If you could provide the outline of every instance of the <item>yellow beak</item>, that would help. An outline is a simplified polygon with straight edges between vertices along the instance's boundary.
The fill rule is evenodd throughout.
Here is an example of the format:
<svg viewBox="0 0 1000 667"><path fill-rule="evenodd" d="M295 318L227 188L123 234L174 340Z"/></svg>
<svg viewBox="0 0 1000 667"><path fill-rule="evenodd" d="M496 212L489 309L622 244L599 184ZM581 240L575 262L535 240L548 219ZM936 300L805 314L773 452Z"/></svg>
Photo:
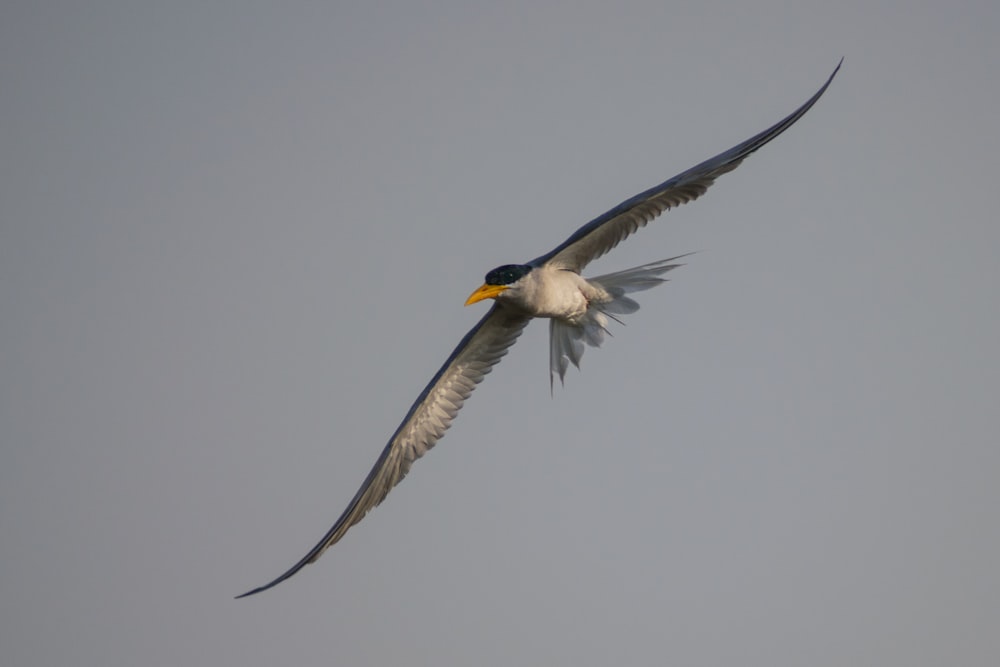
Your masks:
<svg viewBox="0 0 1000 667"><path fill-rule="evenodd" d="M488 298L494 298L501 293L509 288L509 285L494 285L484 284L472 293L465 303L466 306L470 305Z"/></svg>

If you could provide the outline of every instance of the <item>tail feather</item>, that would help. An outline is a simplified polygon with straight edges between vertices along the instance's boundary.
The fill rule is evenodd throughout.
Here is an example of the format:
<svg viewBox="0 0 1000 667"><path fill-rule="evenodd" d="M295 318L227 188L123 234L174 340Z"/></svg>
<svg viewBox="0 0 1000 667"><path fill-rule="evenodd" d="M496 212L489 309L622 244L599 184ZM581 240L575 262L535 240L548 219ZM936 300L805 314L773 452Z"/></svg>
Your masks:
<svg viewBox="0 0 1000 667"><path fill-rule="evenodd" d="M639 309L639 304L635 300L625 296L625 291L621 288L606 289L615 298L611 301L600 306L601 311L606 314L617 315L625 315L633 313Z"/></svg>
<svg viewBox="0 0 1000 667"><path fill-rule="evenodd" d="M607 327L609 317L620 322L615 316L631 314L639 309L639 304L633 299L624 295L649 289L666 281L661 275L682 265L674 262L688 255L683 255L589 279L590 283L600 287L608 294L608 298L600 302L592 302L583 318L575 324L555 319L550 319L550 389L554 389L554 379L557 374L562 385L570 362L579 369L585 346L600 347L609 331Z"/></svg>
<svg viewBox="0 0 1000 667"><path fill-rule="evenodd" d="M550 391L554 389L554 376L558 374L562 383L570 362L579 369L579 362L582 357L585 346L582 339L582 332L579 327L566 325L554 319L550 319Z"/></svg>
<svg viewBox="0 0 1000 667"><path fill-rule="evenodd" d="M685 254L635 267L618 272L604 275L589 279L592 283L597 283L610 292L616 288L621 289L623 294L645 290L656 286L667 280L658 276L683 265L675 262L693 253Z"/></svg>

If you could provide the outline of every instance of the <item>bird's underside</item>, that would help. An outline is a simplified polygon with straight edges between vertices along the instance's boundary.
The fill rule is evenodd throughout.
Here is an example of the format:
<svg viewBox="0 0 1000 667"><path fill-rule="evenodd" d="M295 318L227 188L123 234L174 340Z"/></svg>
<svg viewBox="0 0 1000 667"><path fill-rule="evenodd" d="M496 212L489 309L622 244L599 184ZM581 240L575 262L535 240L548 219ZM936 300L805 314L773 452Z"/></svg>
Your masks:
<svg viewBox="0 0 1000 667"><path fill-rule="evenodd" d="M536 317L550 318L550 376L563 379L569 364L579 365L585 345L600 346L610 322L639 309L629 294L663 283L662 275L677 266L675 258L589 279L579 276L584 267L665 211L698 198L722 175L736 168L747 157L796 123L822 96L840 68L840 63L821 88L795 111L771 127L745 141L625 201L578 229L563 244L525 264L506 265L489 272L485 284L474 292L467 303L493 298L494 304L461 341L409 409L356 494L328 532L302 559L273 581L237 597L253 595L281 583L318 558L386 497L390 490L404 478L413 463L434 446L444 434L471 393L512 346L530 320Z"/></svg>

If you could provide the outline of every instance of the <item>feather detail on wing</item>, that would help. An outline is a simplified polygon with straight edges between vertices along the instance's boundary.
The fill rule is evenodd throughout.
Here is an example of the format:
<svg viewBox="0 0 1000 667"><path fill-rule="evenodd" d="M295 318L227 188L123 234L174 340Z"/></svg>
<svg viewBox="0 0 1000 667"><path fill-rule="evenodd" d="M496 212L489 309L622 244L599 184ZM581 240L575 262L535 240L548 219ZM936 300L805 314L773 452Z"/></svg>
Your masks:
<svg viewBox="0 0 1000 667"><path fill-rule="evenodd" d="M278 578L237 597L245 597L266 590L291 577L306 565L315 561L331 546L341 539L350 527L359 522L369 511L382 502L392 488L404 478L413 463L435 445L449 427L464 403L474 389L508 351L531 318L495 304L491 310L469 331L416 400L399 426L353 499L333 526L317 545L297 563Z"/></svg>
<svg viewBox="0 0 1000 667"><path fill-rule="evenodd" d="M782 133L803 116L821 97L839 70L842 59L824 85L808 100L790 115L771 127L738 145L683 172L660 184L629 199L580 228L558 247L530 263L535 266L547 264L579 272L590 262L608 252L623 240L669 209L696 199L706 192L719 176L735 169L748 156Z"/></svg>

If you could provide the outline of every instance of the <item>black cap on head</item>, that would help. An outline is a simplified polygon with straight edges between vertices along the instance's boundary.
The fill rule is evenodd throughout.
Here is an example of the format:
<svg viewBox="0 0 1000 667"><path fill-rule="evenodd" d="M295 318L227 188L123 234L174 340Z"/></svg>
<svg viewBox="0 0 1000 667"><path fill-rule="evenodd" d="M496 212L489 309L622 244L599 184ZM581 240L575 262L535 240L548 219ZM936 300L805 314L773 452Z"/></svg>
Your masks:
<svg viewBox="0 0 1000 667"><path fill-rule="evenodd" d="M488 285L509 285L514 283L532 270L532 266L511 264L501 266L492 270L486 274L484 283Z"/></svg>

